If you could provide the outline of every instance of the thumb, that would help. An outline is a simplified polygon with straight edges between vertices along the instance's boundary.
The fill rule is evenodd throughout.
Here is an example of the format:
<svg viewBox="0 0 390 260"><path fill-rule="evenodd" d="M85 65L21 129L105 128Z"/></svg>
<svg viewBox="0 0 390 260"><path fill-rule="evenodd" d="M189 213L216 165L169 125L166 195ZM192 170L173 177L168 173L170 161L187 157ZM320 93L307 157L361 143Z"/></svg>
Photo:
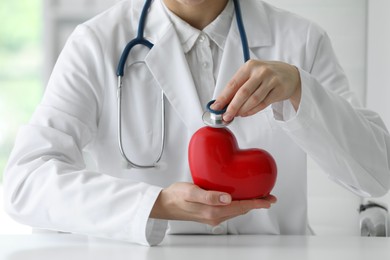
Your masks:
<svg viewBox="0 0 390 260"><path fill-rule="evenodd" d="M207 191L197 186L193 186L196 188L192 189L190 196L187 199L187 201L195 202L204 204L209 205L227 205L231 203L232 199L230 194L222 192L216 191Z"/></svg>

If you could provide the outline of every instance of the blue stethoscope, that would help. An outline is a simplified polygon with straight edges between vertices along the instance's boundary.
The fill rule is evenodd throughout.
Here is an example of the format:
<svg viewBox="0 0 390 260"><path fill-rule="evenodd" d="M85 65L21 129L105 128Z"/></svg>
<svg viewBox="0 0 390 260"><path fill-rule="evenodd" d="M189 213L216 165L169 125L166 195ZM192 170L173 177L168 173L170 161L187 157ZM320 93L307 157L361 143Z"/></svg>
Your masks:
<svg viewBox="0 0 390 260"><path fill-rule="evenodd" d="M118 123L118 143L121 154L124 159L131 168L144 169L156 168L162 156L164 150L165 142L165 101L163 90L161 93L161 134L161 145L159 154L152 164L142 165L135 163L129 159L124 150L122 139L122 113L121 109L122 93L122 79L124 75L124 70L129 53L135 46L140 45L147 47L151 50L154 44L144 38L144 31L147 14L153 0L146 0L142 11L140 17L138 28L137 36L127 44L121 55L116 73L118 81L117 87L118 107L117 105ZM244 62L248 61L250 57L248 44L240 7L238 0L233 0L237 24L240 35L242 46ZM205 123L214 127L221 127L227 125L221 118L226 109L220 110L212 110L210 107L213 102L213 100L207 104L207 111L203 117ZM132 64L144 63L143 60Z"/></svg>

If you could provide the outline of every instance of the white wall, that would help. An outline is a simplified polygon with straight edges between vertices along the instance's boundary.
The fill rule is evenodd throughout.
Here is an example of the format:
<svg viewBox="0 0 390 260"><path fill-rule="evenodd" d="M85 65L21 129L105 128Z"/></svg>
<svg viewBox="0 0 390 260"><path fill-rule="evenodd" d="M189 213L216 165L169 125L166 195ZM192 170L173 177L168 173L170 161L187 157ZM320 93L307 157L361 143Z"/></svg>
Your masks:
<svg viewBox="0 0 390 260"><path fill-rule="evenodd" d="M387 126L390 130L390 14L390 0L368 0L368 36L367 67L367 107L379 113ZM390 194L389 194L381 198L381 201L390 204Z"/></svg>
<svg viewBox="0 0 390 260"><path fill-rule="evenodd" d="M367 77L367 106L372 109L378 112L384 120L387 126L390 127L390 14L390 0L369 0L368 33Z"/></svg>

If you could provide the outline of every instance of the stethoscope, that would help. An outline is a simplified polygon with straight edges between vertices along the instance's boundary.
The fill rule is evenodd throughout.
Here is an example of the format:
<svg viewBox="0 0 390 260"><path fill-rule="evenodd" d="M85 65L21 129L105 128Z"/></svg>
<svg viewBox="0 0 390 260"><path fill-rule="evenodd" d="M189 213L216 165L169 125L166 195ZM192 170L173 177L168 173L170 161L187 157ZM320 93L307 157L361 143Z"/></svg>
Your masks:
<svg viewBox="0 0 390 260"><path fill-rule="evenodd" d="M118 78L117 90L118 106L117 104L118 124L118 142L121 155L130 167L138 169L145 169L156 168L163 154L165 143L165 100L163 91L161 91L161 137L161 142L160 151L157 157L152 164L142 165L135 163L129 159L124 150L122 139L122 113L121 109L122 97L122 79L124 75L124 70L127 59L130 52L136 45L142 45L151 49L155 45L144 38L144 31L147 14L153 0L146 0L140 16L140 19L138 27L137 36L127 44L121 55L117 69L117 80ZM242 46L244 62L248 61L250 57L248 44L245 29L243 23L240 6L238 0L233 0L237 24L240 35ZM226 108L221 110L212 110L210 107L214 101L210 101L207 105L207 110L202 117L205 124L214 127L224 127L230 123L226 122L222 119L222 114L226 112ZM139 61L132 64L131 66L135 64L144 63L143 61Z"/></svg>

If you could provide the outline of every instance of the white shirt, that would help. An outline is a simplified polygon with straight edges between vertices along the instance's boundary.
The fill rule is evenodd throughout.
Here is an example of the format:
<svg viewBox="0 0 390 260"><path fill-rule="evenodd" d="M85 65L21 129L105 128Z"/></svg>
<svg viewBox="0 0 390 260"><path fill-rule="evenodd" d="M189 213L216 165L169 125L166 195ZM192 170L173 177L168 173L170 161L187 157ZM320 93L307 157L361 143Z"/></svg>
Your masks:
<svg viewBox="0 0 390 260"><path fill-rule="evenodd" d="M174 26L183 48L197 91L200 100L203 108L205 108L206 104L211 100L214 92L216 80L218 76L219 69L226 39L233 19L234 11L234 7L232 1L228 1L227 5L218 17L208 25L201 31L193 27L176 15L165 6L165 9L170 19Z"/></svg>

